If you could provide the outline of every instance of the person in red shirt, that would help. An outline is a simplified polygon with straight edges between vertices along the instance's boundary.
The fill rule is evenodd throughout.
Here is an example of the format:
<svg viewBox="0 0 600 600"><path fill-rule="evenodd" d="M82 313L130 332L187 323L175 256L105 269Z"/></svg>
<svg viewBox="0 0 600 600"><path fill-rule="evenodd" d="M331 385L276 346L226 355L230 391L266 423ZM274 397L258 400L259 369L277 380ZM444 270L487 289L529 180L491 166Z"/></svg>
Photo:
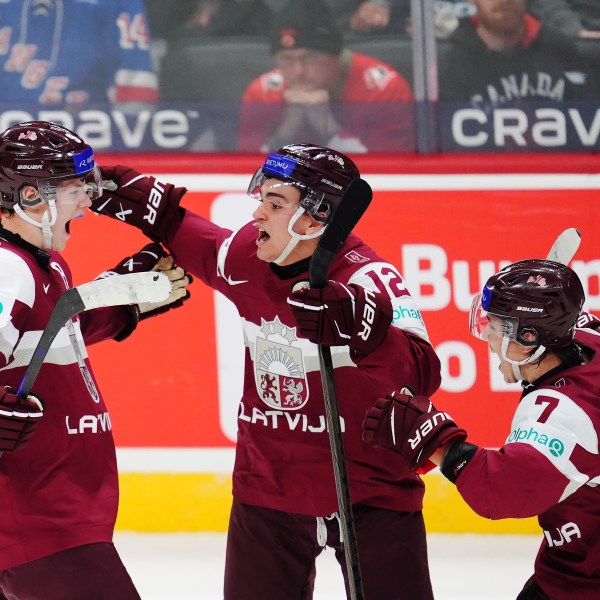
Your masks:
<svg viewBox="0 0 600 600"><path fill-rule="evenodd" d="M48 122L24 122L12 126L0 134L0 490L0 598L15 600L139 600L139 595L112 542L119 495L115 449L110 416L94 377L86 345L109 339L122 340L133 331L143 310L145 317L165 310L181 299L185 284L164 303L135 306L113 306L82 313L64 324L49 350L34 385L34 393L22 400L16 392L59 297L72 285L71 270L61 254L71 237L71 222L82 217L93 200L101 195L101 178L91 147L72 131ZM164 257L158 244L152 244L103 275L153 269ZM184 279L183 271L162 264L169 278Z"/></svg>
<svg viewBox="0 0 600 600"><path fill-rule="evenodd" d="M416 472L425 472L437 464L471 508L481 516L491 519L537 517L544 535L535 563L534 573L518 596L518 600L597 600L600 587L600 504L597 497L600 480L599 435L600 429L600 320L581 310L586 296L576 272L563 264L544 260L526 260L508 266L488 280L481 294L474 298L470 320L472 334L487 341L490 350L499 357L499 368L507 383L521 382L523 389L505 445L498 450L479 447L465 440L467 432L459 428L447 413L435 409L428 397L411 396L408 389L379 399L366 415L362 434L368 442L399 452Z"/></svg>
<svg viewBox="0 0 600 600"><path fill-rule="evenodd" d="M375 152L414 151L413 93L407 81L390 66L374 58L343 48L343 38L327 5L322 0L292 1L277 13L270 40L277 67L253 80L243 94L239 128L238 149L244 151L270 151L299 140L312 142L345 152Z"/></svg>

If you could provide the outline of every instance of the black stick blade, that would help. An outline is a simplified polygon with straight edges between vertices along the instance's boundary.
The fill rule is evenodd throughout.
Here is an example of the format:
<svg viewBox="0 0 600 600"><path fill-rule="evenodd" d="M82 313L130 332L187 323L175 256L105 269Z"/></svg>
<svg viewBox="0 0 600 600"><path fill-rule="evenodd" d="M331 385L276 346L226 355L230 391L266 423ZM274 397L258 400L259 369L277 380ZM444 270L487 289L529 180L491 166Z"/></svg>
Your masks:
<svg viewBox="0 0 600 600"><path fill-rule="evenodd" d="M327 275L332 262L336 255L340 250L348 237L368 207L372 199L372 189L366 181L360 178L351 182L345 192L313 255L310 264L309 275L311 287L323 287L327 280Z"/></svg>

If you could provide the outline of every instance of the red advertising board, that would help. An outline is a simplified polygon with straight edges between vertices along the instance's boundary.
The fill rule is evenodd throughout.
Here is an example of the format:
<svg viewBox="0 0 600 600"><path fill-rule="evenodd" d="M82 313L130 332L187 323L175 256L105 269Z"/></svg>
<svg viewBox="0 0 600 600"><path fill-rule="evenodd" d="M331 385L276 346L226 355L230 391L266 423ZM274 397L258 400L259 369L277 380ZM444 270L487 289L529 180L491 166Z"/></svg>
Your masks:
<svg viewBox="0 0 600 600"><path fill-rule="evenodd" d="M579 272L588 295L588 308L600 312L600 236L600 186L596 177L579 174L562 175L557 186L551 182L552 174L479 176L438 174L401 175L392 173L365 175L375 188L374 200L356 232L399 268L422 310L431 340L443 363L443 386L434 398L436 405L445 408L471 432L474 442L492 447L504 443L519 392L505 387L484 342L471 338L467 329L469 303L488 277L505 263L527 258L545 256L556 236L568 226L580 229L583 241L572 266ZM236 380L242 375L235 362L242 340L232 339L229 314L221 313L212 291L196 281L191 288L192 297L183 308L141 323L136 332L125 342L103 344L90 349L95 371L108 404L118 446L125 447L225 448L234 446ZM73 236L66 253L77 284L87 281L147 243L140 233L119 223L90 214L72 226ZM208 173L185 177L190 191L184 198L184 206L214 220L217 205L234 213L245 199L239 177L231 180ZM152 172L166 173L158 160ZM249 214L253 200L247 198ZM171 177L176 183L182 172Z"/></svg>

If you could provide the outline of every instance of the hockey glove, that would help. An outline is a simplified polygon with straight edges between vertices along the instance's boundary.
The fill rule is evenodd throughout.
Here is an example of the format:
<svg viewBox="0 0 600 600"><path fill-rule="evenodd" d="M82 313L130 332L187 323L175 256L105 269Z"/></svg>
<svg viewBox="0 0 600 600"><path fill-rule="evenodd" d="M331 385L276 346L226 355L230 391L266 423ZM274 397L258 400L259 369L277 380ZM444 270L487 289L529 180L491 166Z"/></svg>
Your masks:
<svg viewBox="0 0 600 600"><path fill-rule="evenodd" d="M384 340L392 320L392 307L389 298L384 294L352 284L345 285L329 280L323 288L313 288L305 287L293 292L289 300L300 335L315 343L327 346L347 345L359 354L366 355L375 350Z"/></svg>
<svg viewBox="0 0 600 600"><path fill-rule="evenodd" d="M581 328L600 329L600 319L595 315L591 313L582 310L579 314L576 324L576 328Z"/></svg>
<svg viewBox="0 0 600 600"><path fill-rule="evenodd" d="M164 313L171 309L181 307L185 301L189 299L191 294L187 288L193 280L191 275L187 273L180 267L175 265L172 256L166 254L157 264L154 270L161 271L168 277L172 284L171 292L168 298L162 302L152 303L143 303L139 304L140 316L141 320Z"/></svg>
<svg viewBox="0 0 600 600"><path fill-rule="evenodd" d="M423 474L435 466L429 459L437 449L453 439L466 439L467 431L458 427L447 413L436 410L428 398L421 396L412 396L396 391L384 398L379 398L373 407L368 410L363 425L363 440L375 446L381 446L401 454L406 460L412 470Z"/></svg>
<svg viewBox="0 0 600 600"><path fill-rule="evenodd" d="M100 274L96 279L103 279L111 276L156 270L156 267L162 258L167 255L161 244L153 243L149 243L136 253L123 259L114 267Z"/></svg>
<svg viewBox="0 0 600 600"><path fill-rule="evenodd" d="M137 253L124 259L114 268L104 272L96 278L100 279L116 275L148 271L162 271L172 283L171 293L167 299L161 302L153 303L143 303L136 306L135 322L163 313L171 309L180 307L190 296L187 286L192 282L192 277L180 267L174 265L173 258L158 244L152 243L145 246ZM118 339L124 339L121 335Z"/></svg>
<svg viewBox="0 0 600 600"><path fill-rule="evenodd" d="M133 169L121 165L114 167L105 167L101 169L102 173L104 191L101 197L92 202L91 210L99 214L103 214L119 220L138 228L146 235L156 241L164 241L171 227L177 220L180 200L186 192L186 188L175 187L171 184L160 182L153 177L141 174Z"/></svg>
<svg viewBox="0 0 600 600"><path fill-rule="evenodd" d="M31 393L24 399L18 398L14 389L7 387L0 387L0 452L11 452L27 442L43 414L43 404L39 397Z"/></svg>

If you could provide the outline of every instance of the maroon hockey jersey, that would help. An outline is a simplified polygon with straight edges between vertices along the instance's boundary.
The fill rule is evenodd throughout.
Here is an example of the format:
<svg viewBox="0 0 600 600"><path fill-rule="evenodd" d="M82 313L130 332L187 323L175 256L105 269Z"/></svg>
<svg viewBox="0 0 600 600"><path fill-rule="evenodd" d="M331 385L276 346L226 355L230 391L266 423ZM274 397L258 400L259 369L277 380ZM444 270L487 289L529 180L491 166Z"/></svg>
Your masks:
<svg viewBox="0 0 600 600"><path fill-rule="evenodd" d="M85 344L115 337L131 323L127 310L119 307L83 313L61 329L46 358L32 390L43 399L45 411L28 443L13 453L4 453L0 459L0 571L66 549L89 543L111 541L117 512L118 488L115 451L109 414L96 385L89 362ZM71 273L63 258L57 252L40 250L3 231L0 242L0 385L18 388L37 342L59 297L72 284Z"/></svg>
<svg viewBox="0 0 600 600"><path fill-rule="evenodd" d="M576 330L576 341L594 353L592 360L583 365L550 371L524 392L513 419L510 435L501 450L479 449L457 480L458 490L466 501L479 514L491 519L528 517L536 515L543 530L543 539L535 564L535 577L544 592L556 600L596 600L600 595L600 464L598 440L600 432L600 333L590 329Z"/></svg>
<svg viewBox="0 0 600 600"><path fill-rule="evenodd" d="M187 211L180 227L168 240L170 249L178 264L232 301L238 309L243 324L245 347L245 367L244 388L239 406L237 448L233 479L233 494L241 502L284 511L319 516L329 515L338 509L318 358L318 346L298 336L294 319L287 301L293 282L309 277L305 271L287 279L277 275L271 265L256 257L256 229L251 223L233 233ZM376 398L409 383L421 394L432 394L440 385L440 364L430 344L421 315L396 268L379 257L356 236L351 235L332 265L329 278L344 283L354 283L389 294L394 308L394 319L384 343L373 353L360 359L351 357L348 347L331 347L353 503L361 502L383 508L414 512L422 508L423 484L410 470L402 458L364 443L361 436L363 417Z"/></svg>

